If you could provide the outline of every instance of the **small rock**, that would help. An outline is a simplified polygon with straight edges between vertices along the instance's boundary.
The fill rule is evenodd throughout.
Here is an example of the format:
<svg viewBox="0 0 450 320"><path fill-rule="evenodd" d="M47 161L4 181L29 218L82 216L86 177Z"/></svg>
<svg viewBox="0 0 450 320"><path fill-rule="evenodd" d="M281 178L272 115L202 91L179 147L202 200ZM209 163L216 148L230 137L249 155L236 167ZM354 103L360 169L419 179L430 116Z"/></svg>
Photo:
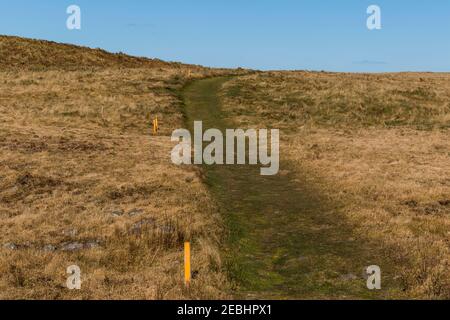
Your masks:
<svg viewBox="0 0 450 320"><path fill-rule="evenodd" d="M128 212L129 217L130 216L135 216L143 213L145 211L141 209L134 209Z"/></svg>
<svg viewBox="0 0 450 320"><path fill-rule="evenodd" d="M75 237L77 235L78 231L77 229L70 229L68 230L64 230L62 233L63 235L71 237Z"/></svg>
<svg viewBox="0 0 450 320"><path fill-rule="evenodd" d="M99 247L100 245L98 241L89 241L84 244L84 248L89 249L93 249Z"/></svg>
<svg viewBox="0 0 450 320"><path fill-rule="evenodd" d="M154 225L156 221L156 219L152 218L146 218L134 224L133 225L130 231L130 233L136 235L140 235L143 227L151 225Z"/></svg>
<svg viewBox="0 0 450 320"><path fill-rule="evenodd" d="M122 216L124 213L124 211L120 209L121 210L114 210L111 214L112 216L117 217Z"/></svg>
<svg viewBox="0 0 450 320"><path fill-rule="evenodd" d="M75 251L83 249L84 245L81 243L77 242L73 242L71 243L67 243L62 245L61 250L64 251Z"/></svg>
<svg viewBox="0 0 450 320"><path fill-rule="evenodd" d="M52 252L56 251L56 247L54 245L48 244L50 245L45 245L42 250L46 252Z"/></svg>
<svg viewBox="0 0 450 320"><path fill-rule="evenodd" d="M12 243L7 243L3 245L4 248L10 250L17 250L18 248L18 246L16 244Z"/></svg>
<svg viewBox="0 0 450 320"><path fill-rule="evenodd" d="M355 275L351 273L347 274L345 274L341 276L341 279L347 281L358 279L359 278Z"/></svg>

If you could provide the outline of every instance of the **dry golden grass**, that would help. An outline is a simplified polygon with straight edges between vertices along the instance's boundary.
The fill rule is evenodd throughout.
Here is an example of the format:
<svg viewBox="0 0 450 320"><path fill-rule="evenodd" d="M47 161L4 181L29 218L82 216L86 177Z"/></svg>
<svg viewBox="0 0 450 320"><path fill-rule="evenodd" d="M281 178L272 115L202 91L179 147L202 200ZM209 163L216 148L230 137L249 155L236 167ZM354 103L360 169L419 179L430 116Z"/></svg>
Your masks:
<svg viewBox="0 0 450 320"><path fill-rule="evenodd" d="M223 272L218 249L222 230L220 218L198 170L176 167L170 161L171 144L169 135L174 129L185 126L178 92L187 81L197 78L230 73L230 70L218 70L110 54L102 51L0 36L0 299L138 299L227 298L228 284ZM192 241L194 280L190 290L185 289L183 283L183 243L186 239ZM66 287L66 267L77 264L82 270L82 290L69 291ZM151 136L151 120L158 116L161 130L158 136Z"/></svg>
<svg viewBox="0 0 450 320"><path fill-rule="evenodd" d="M94 49L66 44L61 44L49 41L28 39L11 36L4 36L0 35L0 62L1 60L0 70L16 69L17 67L28 70L39 70L48 71L49 69L60 70L70 70L79 71L83 69L105 68L109 67L126 68L140 68L145 67L152 68L165 66L168 67L183 67L184 65L177 63L169 63L156 59L133 57L121 53L113 54L100 49Z"/></svg>
<svg viewBox="0 0 450 320"><path fill-rule="evenodd" d="M353 127L409 125L422 128L439 127L450 127L450 76L446 74L419 73L387 74L344 74L301 72L265 72L241 78L227 85L229 98L233 98L233 116L244 122L249 119L253 121L258 114L259 121L281 129L295 129L304 125L311 125L341 127Z"/></svg>
<svg viewBox="0 0 450 320"><path fill-rule="evenodd" d="M222 229L216 206L202 180L201 170L173 166L170 161L170 132L184 125L179 91L187 81L231 72L115 54L67 45L0 36L0 299L130 299L227 298L229 284L224 274L219 252ZM280 128L283 141L281 155L302 178L307 174L326 196L342 204L342 211L358 228L354 231L380 243L385 253L397 263L398 273L406 297L450 298L449 260L450 168L450 76L446 74L410 74L360 75L298 72L267 72L235 78L224 87L224 109L242 126L259 126ZM183 243L186 239L193 242L193 265L195 280L190 290L183 287ZM83 283L81 291L70 291L65 286L67 267L73 264L81 266ZM162 129L158 136L151 136L150 121L157 115Z"/></svg>
<svg viewBox="0 0 450 320"><path fill-rule="evenodd" d="M341 205L346 217L357 226L357 233L378 243L385 253L396 265L397 277L401 284L403 292L399 297L420 298L450 298L450 278L448 272L450 264L450 98L450 74L410 74L360 75L299 72L272 72L241 77L227 83L223 91L224 110L243 127L265 127L280 128L282 141L281 157L293 166L282 170L291 170L300 177L309 176L312 184L319 186L322 193Z"/></svg>

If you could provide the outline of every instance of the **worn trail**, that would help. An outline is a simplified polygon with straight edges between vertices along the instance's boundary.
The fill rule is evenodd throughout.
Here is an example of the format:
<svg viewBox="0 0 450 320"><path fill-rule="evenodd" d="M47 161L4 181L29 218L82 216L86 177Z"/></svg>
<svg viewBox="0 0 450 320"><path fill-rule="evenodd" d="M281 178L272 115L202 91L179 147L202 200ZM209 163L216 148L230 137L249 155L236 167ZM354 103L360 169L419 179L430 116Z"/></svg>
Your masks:
<svg viewBox="0 0 450 320"><path fill-rule="evenodd" d="M339 213L338 207L324 199L304 179L292 176L289 172L289 163L282 161L281 166L285 174L273 176L260 176L259 166L220 165L206 166L207 181L219 203L229 234L224 253L230 275L237 285L235 295L239 298L309 299L326 298L370 298L379 297L379 293L369 291L362 275L364 266L370 265L377 254L368 249L369 244L363 243L354 237L351 227ZM225 77L196 81L184 89L185 108L188 123L191 127L194 120L202 120L204 130L210 128L234 128L233 123L226 123L218 94L222 84L230 79ZM281 145L281 157L283 152L283 145Z"/></svg>

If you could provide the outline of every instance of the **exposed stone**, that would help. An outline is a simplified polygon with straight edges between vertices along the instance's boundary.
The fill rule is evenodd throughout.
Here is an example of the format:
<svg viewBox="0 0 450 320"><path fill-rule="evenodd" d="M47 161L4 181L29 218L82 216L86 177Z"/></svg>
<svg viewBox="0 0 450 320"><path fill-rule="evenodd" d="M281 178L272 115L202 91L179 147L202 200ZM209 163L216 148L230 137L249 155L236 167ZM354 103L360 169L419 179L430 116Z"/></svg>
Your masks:
<svg viewBox="0 0 450 320"><path fill-rule="evenodd" d="M99 247L100 245L98 241L89 241L84 244L84 248L87 249L93 249Z"/></svg>
<svg viewBox="0 0 450 320"><path fill-rule="evenodd" d="M98 240L90 240L92 241L80 242L76 242L64 243L60 246L60 250L63 251L76 251L84 249L91 249L96 248L100 246L100 241Z"/></svg>
<svg viewBox="0 0 450 320"><path fill-rule="evenodd" d="M45 245L42 249L43 251L48 252L52 252L56 251L57 247L56 249L56 246L49 244L47 245Z"/></svg>
<svg viewBox="0 0 450 320"><path fill-rule="evenodd" d="M355 280L359 278L355 275L351 273L347 274L341 275L341 279L346 281Z"/></svg>
<svg viewBox="0 0 450 320"><path fill-rule="evenodd" d="M75 251L80 250L84 248L84 244L79 242L73 242L69 243L66 243L61 246L61 250L64 251Z"/></svg>
<svg viewBox="0 0 450 320"><path fill-rule="evenodd" d="M130 233L135 235L139 235L142 233L142 229L147 226L154 226L156 221L156 219L154 218L146 218L144 219L139 221L134 224L133 225L130 231Z"/></svg>
<svg viewBox="0 0 450 320"><path fill-rule="evenodd" d="M64 230L62 233L63 235L71 237L75 237L78 233L78 230L76 229L67 229L69 230Z"/></svg>
<svg viewBox="0 0 450 320"><path fill-rule="evenodd" d="M143 213L145 211L141 209L132 209L134 210L130 210L128 213L129 216L135 216Z"/></svg>
<svg viewBox="0 0 450 320"><path fill-rule="evenodd" d="M112 211L112 216L117 217L122 216L124 213L125 212L121 209L117 210Z"/></svg>
<svg viewBox="0 0 450 320"><path fill-rule="evenodd" d="M2 246L6 249L11 250L17 250L18 248L18 246L16 244L12 243L6 243Z"/></svg>

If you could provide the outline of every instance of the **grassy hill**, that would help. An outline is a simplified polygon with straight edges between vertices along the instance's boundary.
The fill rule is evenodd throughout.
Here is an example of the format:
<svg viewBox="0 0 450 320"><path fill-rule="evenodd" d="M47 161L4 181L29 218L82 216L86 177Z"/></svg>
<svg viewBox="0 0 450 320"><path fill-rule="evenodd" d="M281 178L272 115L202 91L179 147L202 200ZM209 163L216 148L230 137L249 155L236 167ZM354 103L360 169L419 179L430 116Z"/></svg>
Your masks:
<svg viewBox="0 0 450 320"><path fill-rule="evenodd" d="M450 297L450 278L447 271L450 263L449 231L450 221L450 73L413 73L357 74L314 72L280 72L254 74L235 78L227 83L222 90L223 104L222 109L241 127L262 127L279 128L282 141L280 155L285 165L282 169L297 177L300 185L305 181L321 195L331 200L337 208L333 214L353 225L355 234L344 240L341 246L352 246L356 241L370 258L363 261L366 265L379 264L383 273L383 283L380 297L441 299ZM327 263L337 267L343 263L342 257L325 256ZM364 264L352 272L356 286L363 283L359 276ZM398 288L387 285L388 281L397 282ZM324 278L322 285L327 286L330 278ZM321 256L309 258L320 261ZM332 279L336 283L343 279ZM371 242L376 249L372 251Z"/></svg>
<svg viewBox="0 0 450 320"><path fill-rule="evenodd" d="M67 44L63 44L44 40L34 40L11 36L6 36L0 35L0 69L19 68L29 70L37 70L41 69L48 70L49 68L60 69L67 69L80 70L80 68L109 68L113 67L126 68L141 68L145 67L150 68L169 66L181 66L181 64L169 63L156 59L142 58L129 56L122 53L113 54L101 49L94 49Z"/></svg>
<svg viewBox="0 0 450 320"><path fill-rule="evenodd" d="M171 142L169 136L173 130L184 126L179 90L190 80L235 72L109 53L105 51L43 41L0 36L0 298L83 299L121 298L125 299L214 298L226 297L227 280L223 273L217 247L221 231L221 223L213 202L200 178L201 171L176 167L170 161ZM182 270L184 240L191 240L197 278L190 291L184 290ZM67 267L73 263L81 267L83 283L81 291L70 291L65 287ZM161 129L157 136L152 135L151 122L157 116Z"/></svg>
<svg viewBox="0 0 450 320"><path fill-rule="evenodd" d="M310 269L301 269L315 274L312 291L333 285L352 286L365 291L362 267L380 262L380 252L389 265L381 265L384 286L395 282L395 287L382 289L379 296L385 298L450 298L449 260L450 168L450 90L448 74L420 73L383 74L352 74L317 72L268 72L250 73L244 70L216 69L110 53L103 50L0 35L0 299L202 299L229 298L231 284L221 258L224 230L217 201L204 183L205 172L198 167L175 167L170 160L170 135L174 129L185 127L184 103L180 94L187 83L198 79L226 75L238 75L221 86L221 119L241 128L279 128L281 140L281 178L288 176L293 186L279 185L283 191L301 190L304 185L330 204L329 216L341 222L310 229L321 237L304 240L303 244L330 238L330 232L342 223L351 227L351 233L331 233L331 240L341 245L329 255L320 255L321 242L317 242L317 254L300 258L267 257L280 262L278 267L295 275L299 264L312 263ZM192 242L194 280L189 291L183 286L183 243L186 239ZM66 268L74 263L81 268L83 283L80 292L66 289ZM338 252L350 244L369 251L348 264ZM158 116L160 126L158 136L151 133L151 121ZM239 190L223 186L224 193L233 191L241 198ZM234 215L240 213L241 203L236 199ZM253 274L263 282L266 272ZM316 219L324 218L319 207ZM346 291L335 294L345 298ZM320 261L322 269L313 266ZM358 266L349 271L347 265Z"/></svg>

